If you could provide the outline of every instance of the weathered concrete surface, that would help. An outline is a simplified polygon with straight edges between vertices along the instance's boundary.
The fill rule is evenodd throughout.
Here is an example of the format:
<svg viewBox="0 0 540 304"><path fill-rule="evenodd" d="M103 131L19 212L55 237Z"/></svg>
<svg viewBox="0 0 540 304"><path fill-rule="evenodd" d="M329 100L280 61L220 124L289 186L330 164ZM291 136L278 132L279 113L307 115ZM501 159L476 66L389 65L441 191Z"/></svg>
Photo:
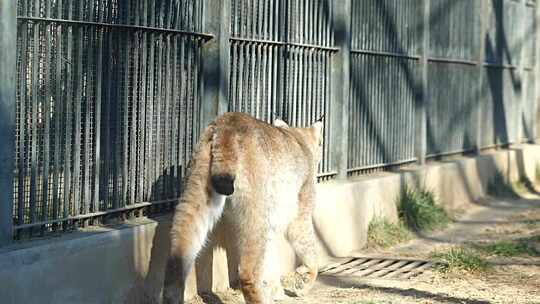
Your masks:
<svg viewBox="0 0 540 304"><path fill-rule="evenodd" d="M56 238L18 244L0 250L0 303L150 303L160 293L169 241L170 216L156 220L147 219L117 227L79 232ZM322 262L333 256L340 257L351 255L361 250L366 240L368 223L375 216L384 216L393 220L397 219L395 201L404 185L424 185L433 190L448 209L458 209L468 202L472 202L485 195L487 184L497 169L514 181L524 174L533 180L536 163L540 163L540 145L526 145L506 150L497 151L472 158L461 158L457 160L431 163L423 167L413 167L396 172L320 184L318 188L318 199L314 221L319 240ZM235 278L236 255L232 248L223 249L217 244L228 244L223 241L232 238L224 223L218 226L207 249L200 256L197 268L190 276L188 296L193 295L196 290L224 290ZM294 255L283 237L280 241L281 255L275 267L276 272L292 270L295 263Z"/></svg>

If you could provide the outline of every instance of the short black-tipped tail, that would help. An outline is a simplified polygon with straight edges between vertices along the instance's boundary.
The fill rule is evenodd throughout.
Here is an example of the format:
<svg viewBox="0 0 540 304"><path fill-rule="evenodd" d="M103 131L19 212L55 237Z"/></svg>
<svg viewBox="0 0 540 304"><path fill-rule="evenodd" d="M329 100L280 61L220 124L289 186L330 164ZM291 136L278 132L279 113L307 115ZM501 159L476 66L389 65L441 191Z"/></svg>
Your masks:
<svg viewBox="0 0 540 304"><path fill-rule="evenodd" d="M216 130L212 142L212 158L210 174L211 176L210 180L212 186L217 193L228 196L233 194L235 190L234 184L236 176L238 157L238 151L236 139L236 134L231 130L225 128L223 129Z"/></svg>
<svg viewBox="0 0 540 304"><path fill-rule="evenodd" d="M215 175L211 177L211 182L214 189L217 193L228 196L234 193L234 182L235 178L232 176L228 174L222 174L218 175Z"/></svg>

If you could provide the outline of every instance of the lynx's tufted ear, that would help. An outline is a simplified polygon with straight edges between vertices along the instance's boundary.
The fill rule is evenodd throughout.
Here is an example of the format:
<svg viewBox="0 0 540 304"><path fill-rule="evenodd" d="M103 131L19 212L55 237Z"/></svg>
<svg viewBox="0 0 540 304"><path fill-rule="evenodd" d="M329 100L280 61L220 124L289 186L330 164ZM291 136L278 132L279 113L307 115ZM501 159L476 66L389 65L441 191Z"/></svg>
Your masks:
<svg viewBox="0 0 540 304"><path fill-rule="evenodd" d="M286 122L280 119L275 119L273 123L273 125L277 127L288 128L289 126Z"/></svg>

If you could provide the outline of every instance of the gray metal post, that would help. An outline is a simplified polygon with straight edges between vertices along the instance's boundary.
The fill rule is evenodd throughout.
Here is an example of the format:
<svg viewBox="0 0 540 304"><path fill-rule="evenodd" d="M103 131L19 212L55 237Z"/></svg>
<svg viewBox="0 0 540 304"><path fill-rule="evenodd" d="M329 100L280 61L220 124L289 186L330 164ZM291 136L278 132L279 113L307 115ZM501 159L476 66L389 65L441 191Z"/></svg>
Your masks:
<svg viewBox="0 0 540 304"><path fill-rule="evenodd" d="M229 70L228 66L229 58L229 14L230 0L224 1L205 0L204 7L204 32L211 34L215 37L203 45L203 76L204 82L201 127L206 127L217 115L226 111L228 103L228 86Z"/></svg>
<svg viewBox="0 0 540 304"><path fill-rule="evenodd" d="M16 75L16 31L17 27L16 16L16 1L0 1L0 246L11 242L13 225L12 220L13 187L15 156L15 138L16 92L16 85L15 81Z"/></svg>
<svg viewBox="0 0 540 304"><path fill-rule="evenodd" d="M485 40L487 20L488 15L486 1L480 1L480 11L480 20L479 35L478 40L479 45L477 57L478 62L477 71L478 75L477 94L477 99L478 105L476 108L476 121L475 128L476 126L475 141L475 150L476 154L480 154L482 149L482 119L483 101L484 103L483 94L484 94L482 85L484 80L484 72L485 50Z"/></svg>
<svg viewBox="0 0 540 304"><path fill-rule="evenodd" d="M332 111L331 130L334 141L331 145L332 149L335 149L334 157L338 165L338 178L343 179L347 178L348 142L348 110L350 90L350 76L351 24L351 0L337 0L333 2L334 8L333 10L334 14L333 18L334 22L335 44L340 49L338 53L335 53L332 59L331 79L332 83L331 90L332 94L331 99L331 106L336 111Z"/></svg>
<svg viewBox="0 0 540 304"><path fill-rule="evenodd" d="M522 144L524 141L524 124L522 120L525 108L524 106L526 101L527 94L525 92L528 88L528 81L526 75L525 54L526 46L525 48L526 43L525 40L527 39L526 34L525 22L524 18L526 11L526 0L520 0L519 3L519 14L523 18L519 18L518 29L517 31L521 41L520 45L520 59L518 63L517 76L518 74L518 80L521 86L519 92L520 96L517 97L519 102L518 109L517 121L515 121L517 128L518 128L517 133L516 144Z"/></svg>
<svg viewBox="0 0 540 304"><path fill-rule="evenodd" d="M534 81L535 85L534 96L536 103L536 107L535 124L533 128L533 137L535 143L540 144L540 64L537 63L540 58L540 36L538 31L538 27L540 24L540 5L536 4L536 21L534 25L535 27L534 29L536 37L535 57L536 59L534 65Z"/></svg>
<svg viewBox="0 0 540 304"><path fill-rule="evenodd" d="M219 55L220 77L220 82L219 84L220 88L218 114L221 114L228 111L229 99L229 88L230 66L230 25L231 19L230 9L232 0L221 0L221 8L219 21L221 24L219 36Z"/></svg>
<svg viewBox="0 0 540 304"><path fill-rule="evenodd" d="M429 101L428 84L428 64L430 32L430 0L425 0L424 5L423 24L422 28L423 34L422 51L422 60L421 58L422 72L421 80L422 86L422 97L415 100L415 136L414 140L415 144L415 156L417 159L418 164L422 165L426 163L427 147L427 129L426 106Z"/></svg>

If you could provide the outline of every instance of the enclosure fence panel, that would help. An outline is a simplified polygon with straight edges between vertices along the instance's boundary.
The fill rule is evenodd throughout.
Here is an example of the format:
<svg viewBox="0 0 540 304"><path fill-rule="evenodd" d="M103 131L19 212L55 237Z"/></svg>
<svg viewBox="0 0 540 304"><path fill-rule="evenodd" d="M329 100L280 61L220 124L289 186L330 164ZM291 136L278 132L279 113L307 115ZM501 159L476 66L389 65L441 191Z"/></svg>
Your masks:
<svg viewBox="0 0 540 304"><path fill-rule="evenodd" d="M348 170L350 174L361 172L368 169L410 162L414 161L414 106L415 100L421 98L421 84L419 80L419 52L422 41L421 23L423 8L422 1L410 0L405 1L397 0L352 1L351 56L351 89L349 105L349 135Z"/></svg>
<svg viewBox="0 0 540 304"><path fill-rule="evenodd" d="M332 154L331 121L330 81L331 57L337 50L333 47L332 6L335 2L328 0L287 1L279 0L231 0L231 21L229 110L233 111L246 112L258 118L269 122L278 117L283 119L293 126L305 127L310 125L320 118L324 118L324 134L323 157L319 167L319 178L330 178L337 175L337 167Z"/></svg>
<svg viewBox="0 0 540 304"><path fill-rule="evenodd" d="M33 233L68 228L72 225L84 225L100 216L128 209L133 211L127 216L142 215L141 208L155 202L168 202L178 197L180 186L192 148L197 139L201 99L201 45L209 36L202 34L202 1L134 1L100 0L72 1L52 0L29 1L19 0L18 15L17 159L13 214L16 231Z"/></svg>
<svg viewBox="0 0 540 304"><path fill-rule="evenodd" d="M481 132L482 136L481 143L482 147L487 147L504 144L521 142L519 128L522 123L522 110L527 111L526 107L522 107L522 95L529 89L524 87L524 76L521 70L523 45L529 52L534 40L535 33L526 33L530 30L523 26L536 23L526 19L534 18L535 14L529 12L537 10L531 1L526 4L522 1L508 0L489 0L485 13L488 17L485 52L484 72L482 87L482 108L483 112L481 118L482 123ZM534 57L530 55L523 61L530 62Z"/></svg>
<svg viewBox="0 0 540 304"><path fill-rule="evenodd" d="M536 77L534 68L536 60L536 44L537 34L535 30L537 26L535 1L527 1L523 18L523 39L522 43L523 49L523 58L522 62L523 70L524 95L521 118L522 128L522 139L527 142L535 140L535 130L538 126L536 119L537 116L538 106L535 95L536 85Z"/></svg>
<svg viewBox="0 0 540 304"><path fill-rule="evenodd" d="M25 238L123 218L170 210L181 193L181 184L202 126L224 110L246 112L268 123L280 117L293 126L308 126L322 116L325 125L323 156L318 172L319 181L367 173L452 154L458 154L539 139L536 63L538 14L537 0L224 0L220 2L209 0L16 0L16 84L8 94L16 120L15 149L13 192L6 195L11 215L0 214L0 221L14 224L0 225L2 235ZM0 139L10 137L9 130L0 130ZM7 57L4 45L0 50L0 59Z"/></svg>
<svg viewBox="0 0 540 304"><path fill-rule="evenodd" d="M469 151L475 148L476 138L476 128L478 105L478 97L477 86L471 85L477 82L479 58L480 1L446 0L444 1L432 1L430 8L430 35L429 48L427 52L428 60L428 101L426 105L427 111L427 156Z"/></svg>

